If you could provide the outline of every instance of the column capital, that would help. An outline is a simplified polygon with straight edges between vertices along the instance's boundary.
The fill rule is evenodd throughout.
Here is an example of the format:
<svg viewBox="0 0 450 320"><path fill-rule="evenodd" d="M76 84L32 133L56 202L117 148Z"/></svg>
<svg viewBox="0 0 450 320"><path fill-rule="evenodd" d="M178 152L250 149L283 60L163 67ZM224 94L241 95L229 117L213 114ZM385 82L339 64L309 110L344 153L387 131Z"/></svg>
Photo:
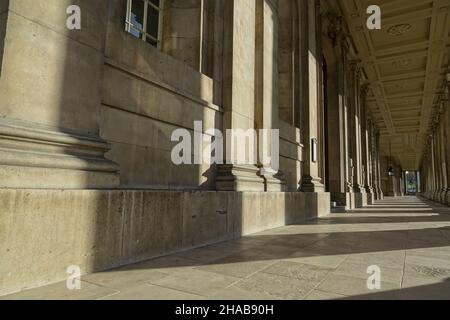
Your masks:
<svg viewBox="0 0 450 320"><path fill-rule="evenodd" d="M338 45L338 40L344 35L342 26L343 22L343 17L332 10L328 10L323 16L328 24L327 29L327 36L331 39L334 46Z"/></svg>
<svg viewBox="0 0 450 320"><path fill-rule="evenodd" d="M450 82L447 82L447 85L445 86L443 94L441 96L442 101L447 102L450 100L450 95L449 90L450 92L449 86L450 88Z"/></svg>
<svg viewBox="0 0 450 320"><path fill-rule="evenodd" d="M370 89L370 83L366 81L365 81L361 84L360 88L361 96L365 99L367 96Z"/></svg>
<svg viewBox="0 0 450 320"><path fill-rule="evenodd" d="M353 72L359 72L360 68L361 60L357 59L349 59L348 62L350 69Z"/></svg>

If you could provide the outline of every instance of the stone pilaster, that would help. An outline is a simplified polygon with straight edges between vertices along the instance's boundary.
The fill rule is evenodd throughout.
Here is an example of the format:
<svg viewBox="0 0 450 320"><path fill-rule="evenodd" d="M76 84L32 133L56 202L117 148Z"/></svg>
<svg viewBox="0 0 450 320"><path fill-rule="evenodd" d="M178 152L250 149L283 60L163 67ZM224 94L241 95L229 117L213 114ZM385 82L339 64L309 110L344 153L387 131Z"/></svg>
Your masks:
<svg viewBox="0 0 450 320"><path fill-rule="evenodd" d="M371 141L370 138L370 127L369 118L367 112L367 107L366 102L368 90L368 85L364 84L361 88L361 135L362 139L361 143L362 153L362 163L364 188L367 195L367 204L374 204L374 192L371 181L371 164L370 157L371 159L370 146Z"/></svg>
<svg viewBox="0 0 450 320"><path fill-rule="evenodd" d="M164 9L164 22L163 45L162 50L165 52L189 65L196 70L201 70L203 33L202 23L203 15L203 7L204 2L201 0L192 0L188 2L184 0L173 0L166 1Z"/></svg>
<svg viewBox="0 0 450 320"><path fill-rule="evenodd" d="M277 3L269 0L256 0L256 53L255 84L255 120L258 131L259 147L263 144L263 152L269 156L272 145L275 141L271 141L270 136L262 136L260 129L268 130L275 129L279 129L279 100L278 77L278 13ZM264 178L266 191L286 191L286 182L282 172L278 170L276 172L270 168L267 168L268 164L264 165L262 159L259 159L260 171L260 175Z"/></svg>
<svg viewBox="0 0 450 320"><path fill-rule="evenodd" d="M318 80L318 61L319 55L317 43L317 25L316 0L308 0L301 2L302 8L307 14L307 19L303 21L304 25L302 40L302 68L301 73L304 80L302 82L303 86L302 123L302 128L304 147L304 159L303 176L300 189L304 192L324 192L324 188L321 177L319 177L319 149L322 147L318 145L319 137L319 126L320 122L318 118L319 112L318 93L319 95Z"/></svg>
<svg viewBox="0 0 450 320"><path fill-rule="evenodd" d="M355 207L361 207L365 205L367 201L365 195L365 191L362 180L363 176L361 150L360 104L359 71L358 61L350 61L348 79L348 100L349 104L348 106L349 110L348 125L349 130L348 137L349 141L351 182L352 190L355 194Z"/></svg>
<svg viewBox="0 0 450 320"><path fill-rule="evenodd" d="M433 127L432 151L432 158L433 166L432 173L433 181L433 185L431 197L431 200L436 201L437 195L440 188L440 173L439 154L438 149L439 151L438 134L437 129L436 122L434 122Z"/></svg>
<svg viewBox="0 0 450 320"><path fill-rule="evenodd" d="M255 1L239 0L229 0L224 2L224 84L223 88L224 130L230 129L255 130L255 63L256 7ZM265 191L264 179L258 175L260 169L255 165L229 163L225 165L219 165L216 181L216 189L222 191ZM234 143L226 138L227 148L231 147Z"/></svg>
<svg viewBox="0 0 450 320"><path fill-rule="evenodd" d="M441 178L441 184L437 200L442 204L446 204L446 196L448 187L447 180L447 166L445 144L446 144L445 135L445 129L444 124L445 126L444 107L444 101L441 102L440 111L439 136L439 142L440 140L439 147L440 158Z"/></svg>
<svg viewBox="0 0 450 320"><path fill-rule="evenodd" d="M349 159L347 150L346 105L345 97L346 93L345 82L345 48L342 40L341 27L341 18L331 11L324 15L325 21L325 25L328 37L326 38L328 51L324 51L324 55L327 60L327 102L328 106L326 123L329 142L328 145L328 174L329 190L331 194L331 200L348 209L352 209L347 183L347 177L348 163Z"/></svg>
<svg viewBox="0 0 450 320"><path fill-rule="evenodd" d="M447 80L446 84L445 93L443 97L443 105L444 113L443 118L444 128L444 151L446 162L446 186L447 188L444 199L444 204L450 205L450 141L450 93L449 95L450 87L450 74L447 75Z"/></svg>
<svg viewBox="0 0 450 320"><path fill-rule="evenodd" d="M384 196L381 183L381 178L382 174L381 169L380 148L380 134L378 130L376 133L375 143L376 143L375 149L376 155L376 162L375 167L376 165L376 173L377 193L377 199L381 201L384 197Z"/></svg>
<svg viewBox="0 0 450 320"><path fill-rule="evenodd" d="M109 3L105 1L77 1L83 7L81 26L81 30L69 30L66 26L68 2L62 1L32 1L27 3L20 1L3 1L0 5L0 100L2 104L0 111L0 188L73 188L78 189L97 188L114 188L119 185L118 166L105 158L105 154L109 151L109 144L100 137L99 115L101 102L100 90L104 61L104 46L107 28L107 15L98 15L98 12L108 12Z"/></svg>

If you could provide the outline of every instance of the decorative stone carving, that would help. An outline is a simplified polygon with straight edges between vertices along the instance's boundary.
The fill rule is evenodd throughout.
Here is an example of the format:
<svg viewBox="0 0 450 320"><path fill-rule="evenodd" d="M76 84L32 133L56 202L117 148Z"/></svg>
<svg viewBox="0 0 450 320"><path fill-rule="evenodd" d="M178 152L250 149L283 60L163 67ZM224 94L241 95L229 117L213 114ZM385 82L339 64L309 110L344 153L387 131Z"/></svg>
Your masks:
<svg viewBox="0 0 450 320"><path fill-rule="evenodd" d="M365 82L361 84L361 89L360 87L361 95L362 99L365 99L368 95L370 87L370 84L367 82Z"/></svg>
<svg viewBox="0 0 450 320"><path fill-rule="evenodd" d="M333 45L336 45L340 36L342 36L342 29L343 17L339 16L335 13L331 11L327 11L326 17L328 22L328 29L327 27L328 36L332 41Z"/></svg>
<svg viewBox="0 0 450 320"><path fill-rule="evenodd" d="M407 67L411 64L412 60L413 59L405 58L403 59L394 61L393 63L392 61L392 66L395 68L403 68Z"/></svg>
<svg viewBox="0 0 450 320"><path fill-rule="evenodd" d="M412 26L409 24L399 24L389 28L387 32L391 35L394 36L401 36L407 33L411 30Z"/></svg>

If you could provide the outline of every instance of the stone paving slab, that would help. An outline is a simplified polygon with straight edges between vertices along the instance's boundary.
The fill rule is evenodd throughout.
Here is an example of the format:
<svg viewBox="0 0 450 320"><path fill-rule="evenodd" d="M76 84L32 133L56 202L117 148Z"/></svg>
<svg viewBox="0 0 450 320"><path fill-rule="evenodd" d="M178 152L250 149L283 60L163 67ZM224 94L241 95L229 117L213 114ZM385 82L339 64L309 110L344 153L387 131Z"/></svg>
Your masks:
<svg viewBox="0 0 450 320"><path fill-rule="evenodd" d="M325 299L450 299L450 214L447 208L413 197L387 199L369 207L345 213L337 213L300 225L293 225L262 232L234 241L225 242L82 277L81 290L67 290L65 282L28 290L0 298L5 299L93 299L129 300L142 299L196 300L201 299L230 300ZM381 273L381 290L371 290L367 288L368 266L379 266Z"/></svg>

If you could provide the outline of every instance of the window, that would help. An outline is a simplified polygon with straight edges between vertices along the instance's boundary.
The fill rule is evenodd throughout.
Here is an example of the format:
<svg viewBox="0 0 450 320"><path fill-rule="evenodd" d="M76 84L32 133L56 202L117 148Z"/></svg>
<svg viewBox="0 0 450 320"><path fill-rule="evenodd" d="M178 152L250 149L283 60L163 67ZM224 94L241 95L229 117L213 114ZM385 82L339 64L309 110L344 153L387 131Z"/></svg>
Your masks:
<svg viewBox="0 0 450 320"><path fill-rule="evenodd" d="M127 0L126 31L156 47L159 47L161 38L162 24L163 0Z"/></svg>

